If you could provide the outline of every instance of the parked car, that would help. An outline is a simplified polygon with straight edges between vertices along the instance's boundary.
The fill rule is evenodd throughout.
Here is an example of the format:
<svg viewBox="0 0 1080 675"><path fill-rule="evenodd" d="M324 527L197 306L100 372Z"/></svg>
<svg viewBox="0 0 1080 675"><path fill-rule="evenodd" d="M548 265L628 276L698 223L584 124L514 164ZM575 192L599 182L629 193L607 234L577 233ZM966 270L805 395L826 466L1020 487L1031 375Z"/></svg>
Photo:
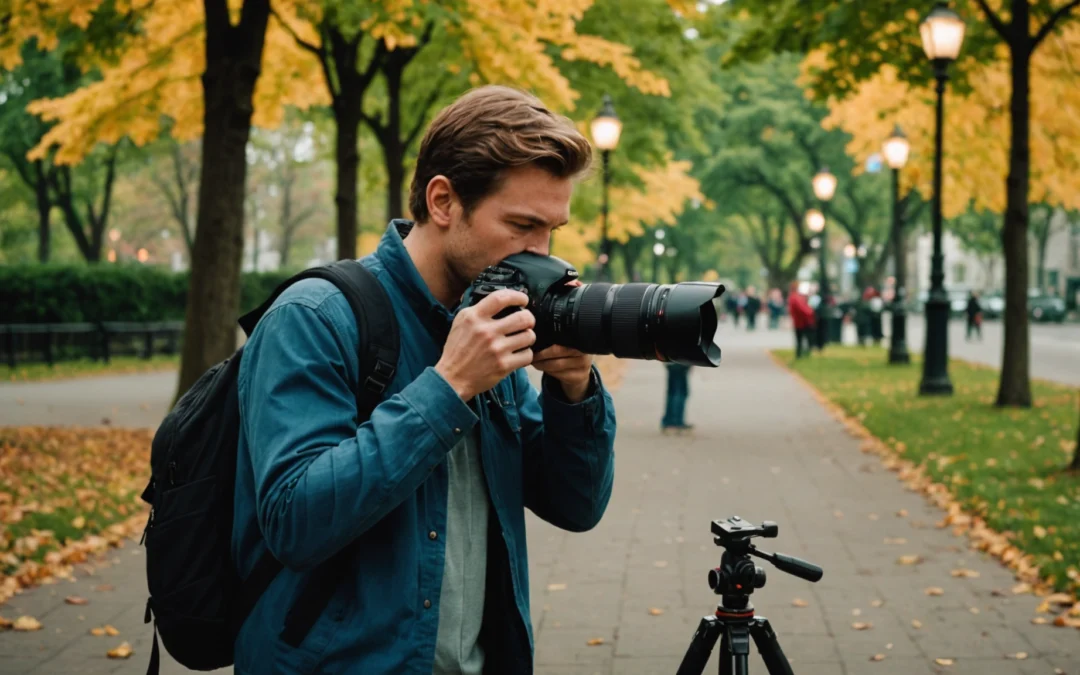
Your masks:
<svg viewBox="0 0 1080 675"><path fill-rule="evenodd" d="M1043 295L1028 298L1028 309L1030 320L1038 322L1053 322L1060 323L1064 322L1066 314L1066 307L1063 299L1055 296Z"/></svg>
<svg viewBox="0 0 1080 675"><path fill-rule="evenodd" d="M985 319L998 319L1002 317L1005 309L1005 300L1003 296L1000 292L992 292L979 299L983 314Z"/></svg>

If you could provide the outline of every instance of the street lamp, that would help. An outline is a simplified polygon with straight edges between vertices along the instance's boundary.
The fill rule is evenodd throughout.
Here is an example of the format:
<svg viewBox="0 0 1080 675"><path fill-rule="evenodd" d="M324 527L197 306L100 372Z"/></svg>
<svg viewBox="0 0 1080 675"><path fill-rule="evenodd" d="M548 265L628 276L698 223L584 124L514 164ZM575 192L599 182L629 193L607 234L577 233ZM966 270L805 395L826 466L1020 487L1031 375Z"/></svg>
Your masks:
<svg viewBox="0 0 1080 675"><path fill-rule="evenodd" d="M609 212L608 195L610 176L609 160L610 152L617 147L621 133L622 125L615 112L610 96L606 94L603 97L603 104L599 114L594 118L591 124L591 130L595 146L601 150L603 167L603 178L602 230L600 252L600 280L608 280L608 268L610 257L610 243L608 237L608 216Z"/></svg>
<svg viewBox="0 0 1080 675"><path fill-rule="evenodd" d="M659 283L659 257L664 254L665 246L662 242L666 235L664 228L660 228L655 231L655 237L657 241L653 247L654 255L652 269L652 283Z"/></svg>
<svg viewBox="0 0 1080 675"><path fill-rule="evenodd" d="M820 301L816 310L817 320L818 346L821 350L832 336L839 341L839 327L833 325L834 318L831 309L831 295L829 285L827 268L828 234L822 212L821 221L820 271L821 276L820 287ZM831 200L835 193L837 186L837 178L826 167L822 167L812 178L812 185L814 193L824 210L825 203Z"/></svg>
<svg viewBox="0 0 1080 675"><path fill-rule="evenodd" d="M960 17L943 3L938 3L921 24L920 29L924 50L934 66L937 100L932 214L933 232L933 252L931 268L931 283L925 309L926 319L926 335L922 379L920 383L920 394L952 395L953 387L948 374L948 340L949 302L944 286L944 260L942 246L942 213L941 206L943 127L943 97L949 64L957 58L964 37L965 27Z"/></svg>
<svg viewBox="0 0 1080 675"><path fill-rule="evenodd" d="M892 235L894 258L894 295L891 311L892 325L888 363L893 364L910 364L910 356L906 343L906 311L904 305L906 298L906 258L900 211L900 171L905 165L909 156L910 144L897 123L892 134L886 140L883 146L883 153L892 174Z"/></svg>

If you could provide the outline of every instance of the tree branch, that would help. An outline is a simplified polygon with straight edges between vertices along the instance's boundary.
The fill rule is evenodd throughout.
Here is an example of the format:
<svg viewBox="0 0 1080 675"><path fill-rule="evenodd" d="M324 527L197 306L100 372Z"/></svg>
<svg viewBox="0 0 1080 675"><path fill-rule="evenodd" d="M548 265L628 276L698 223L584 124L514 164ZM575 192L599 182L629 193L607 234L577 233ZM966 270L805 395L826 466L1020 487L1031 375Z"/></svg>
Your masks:
<svg viewBox="0 0 1080 675"><path fill-rule="evenodd" d="M434 88L422 105L417 107L418 115L413 126L406 135L403 146L406 151L416 139L422 129L426 118L426 114L442 94L445 86L450 78L450 74L446 72Z"/></svg>
<svg viewBox="0 0 1080 675"><path fill-rule="evenodd" d="M323 50L321 46L318 47L304 40L280 14L271 6L271 14L277 21L292 36L294 40L300 47L322 59L323 57Z"/></svg>
<svg viewBox="0 0 1080 675"><path fill-rule="evenodd" d="M1057 23L1070 13L1072 9L1080 6L1080 0L1072 0L1055 11L1051 15L1034 36L1032 44L1032 49L1038 46L1041 41L1047 37L1054 29ZM978 0L982 3L986 0Z"/></svg>
<svg viewBox="0 0 1080 675"><path fill-rule="evenodd" d="M989 6L986 0L975 0L987 18L988 21L1004 41L1009 42L1009 28L994 11Z"/></svg>

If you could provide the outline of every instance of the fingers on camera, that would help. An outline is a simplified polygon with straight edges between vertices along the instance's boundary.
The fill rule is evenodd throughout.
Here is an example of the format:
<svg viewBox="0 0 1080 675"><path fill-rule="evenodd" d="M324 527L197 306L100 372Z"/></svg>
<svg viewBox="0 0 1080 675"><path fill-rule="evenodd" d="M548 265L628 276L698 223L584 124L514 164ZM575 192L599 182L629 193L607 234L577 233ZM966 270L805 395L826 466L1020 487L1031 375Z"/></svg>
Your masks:
<svg viewBox="0 0 1080 675"><path fill-rule="evenodd" d="M478 303L476 306L479 312L487 316L493 316L503 309L514 306L524 306L528 304L528 297L525 293L508 289L502 289L492 293Z"/></svg>

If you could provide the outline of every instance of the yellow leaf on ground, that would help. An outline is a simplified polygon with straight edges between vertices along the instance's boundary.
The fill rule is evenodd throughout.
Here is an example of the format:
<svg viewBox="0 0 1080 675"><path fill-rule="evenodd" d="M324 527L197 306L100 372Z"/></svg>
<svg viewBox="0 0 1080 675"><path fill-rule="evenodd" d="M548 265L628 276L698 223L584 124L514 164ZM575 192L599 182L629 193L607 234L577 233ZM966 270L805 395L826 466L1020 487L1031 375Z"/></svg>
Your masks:
<svg viewBox="0 0 1080 675"><path fill-rule="evenodd" d="M923 559L920 555L914 554L910 555L905 555L900 557L897 562L901 565L914 565L923 562Z"/></svg>
<svg viewBox="0 0 1080 675"><path fill-rule="evenodd" d="M1028 654L1025 652L1018 652L1012 655L1009 655L1009 658L1020 660L1024 660L1028 658Z"/></svg>
<svg viewBox="0 0 1080 675"><path fill-rule="evenodd" d="M916 629L920 629L923 625L921 621L917 619L913 619L911 623L912 627Z"/></svg>
<svg viewBox="0 0 1080 675"><path fill-rule="evenodd" d="M1036 537L1040 539L1047 537L1047 529L1041 526L1037 525L1033 528L1033 532Z"/></svg>
<svg viewBox="0 0 1080 675"><path fill-rule="evenodd" d="M114 649L107 651L107 657L114 659L127 659L134 653L133 650L128 642L124 642Z"/></svg>
<svg viewBox="0 0 1080 675"><path fill-rule="evenodd" d="M955 569L951 571L951 576L959 578L980 578L980 573L974 570L961 568L962 569Z"/></svg>
<svg viewBox="0 0 1080 675"><path fill-rule="evenodd" d="M801 598L795 598L792 602L793 607L803 608L807 607L809 603Z"/></svg>
<svg viewBox="0 0 1080 675"><path fill-rule="evenodd" d="M550 592L566 590L568 584L562 583L552 583L547 586L547 590Z"/></svg>
<svg viewBox="0 0 1080 675"><path fill-rule="evenodd" d="M872 628L873 624L869 622L853 622L851 625L854 630L868 630Z"/></svg>
<svg viewBox="0 0 1080 675"><path fill-rule="evenodd" d="M104 636L105 634L105 629L101 627L95 627L90 630L90 634L97 637Z"/></svg>
<svg viewBox="0 0 1080 675"><path fill-rule="evenodd" d="M896 514L898 518L899 517L903 518L908 516L908 511L905 509L900 509Z"/></svg>
<svg viewBox="0 0 1080 675"><path fill-rule="evenodd" d="M929 596L940 596L944 595L944 589L940 587L929 587L925 589L925 594Z"/></svg>
<svg viewBox="0 0 1080 675"><path fill-rule="evenodd" d="M658 616L663 614L664 610L660 608L654 608L656 607L648 609L648 613L653 616Z"/></svg>
<svg viewBox="0 0 1080 675"><path fill-rule="evenodd" d="M942 666L952 666L954 663L954 659L948 658L936 658L935 663Z"/></svg>
<svg viewBox="0 0 1080 675"><path fill-rule="evenodd" d="M881 661L885 659L885 655L880 653L874 655L869 659L872 661L877 662Z"/></svg>
<svg viewBox="0 0 1080 675"><path fill-rule="evenodd" d="M1020 594L1027 593L1031 592L1032 588L1030 584L1026 582L1021 582L1013 587L1010 591L1014 594Z"/></svg>
<svg viewBox="0 0 1080 675"><path fill-rule="evenodd" d="M84 516L78 516L71 521L71 526L77 529L81 529L86 525L86 520Z"/></svg>
<svg viewBox="0 0 1080 675"><path fill-rule="evenodd" d="M39 630L42 628L42 624L36 619L32 617L23 615L16 619L13 624L13 629L16 631L24 631L26 632Z"/></svg>
<svg viewBox="0 0 1080 675"><path fill-rule="evenodd" d="M592 638L587 641L587 646L596 646L604 644L604 638Z"/></svg>
<svg viewBox="0 0 1080 675"><path fill-rule="evenodd" d="M13 625L13 621L0 616L0 631L12 629Z"/></svg>
<svg viewBox="0 0 1080 675"><path fill-rule="evenodd" d="M68 596L64 599L66 604L75 605L84 605L88 604L88 600L80 596Z"/></svg>

